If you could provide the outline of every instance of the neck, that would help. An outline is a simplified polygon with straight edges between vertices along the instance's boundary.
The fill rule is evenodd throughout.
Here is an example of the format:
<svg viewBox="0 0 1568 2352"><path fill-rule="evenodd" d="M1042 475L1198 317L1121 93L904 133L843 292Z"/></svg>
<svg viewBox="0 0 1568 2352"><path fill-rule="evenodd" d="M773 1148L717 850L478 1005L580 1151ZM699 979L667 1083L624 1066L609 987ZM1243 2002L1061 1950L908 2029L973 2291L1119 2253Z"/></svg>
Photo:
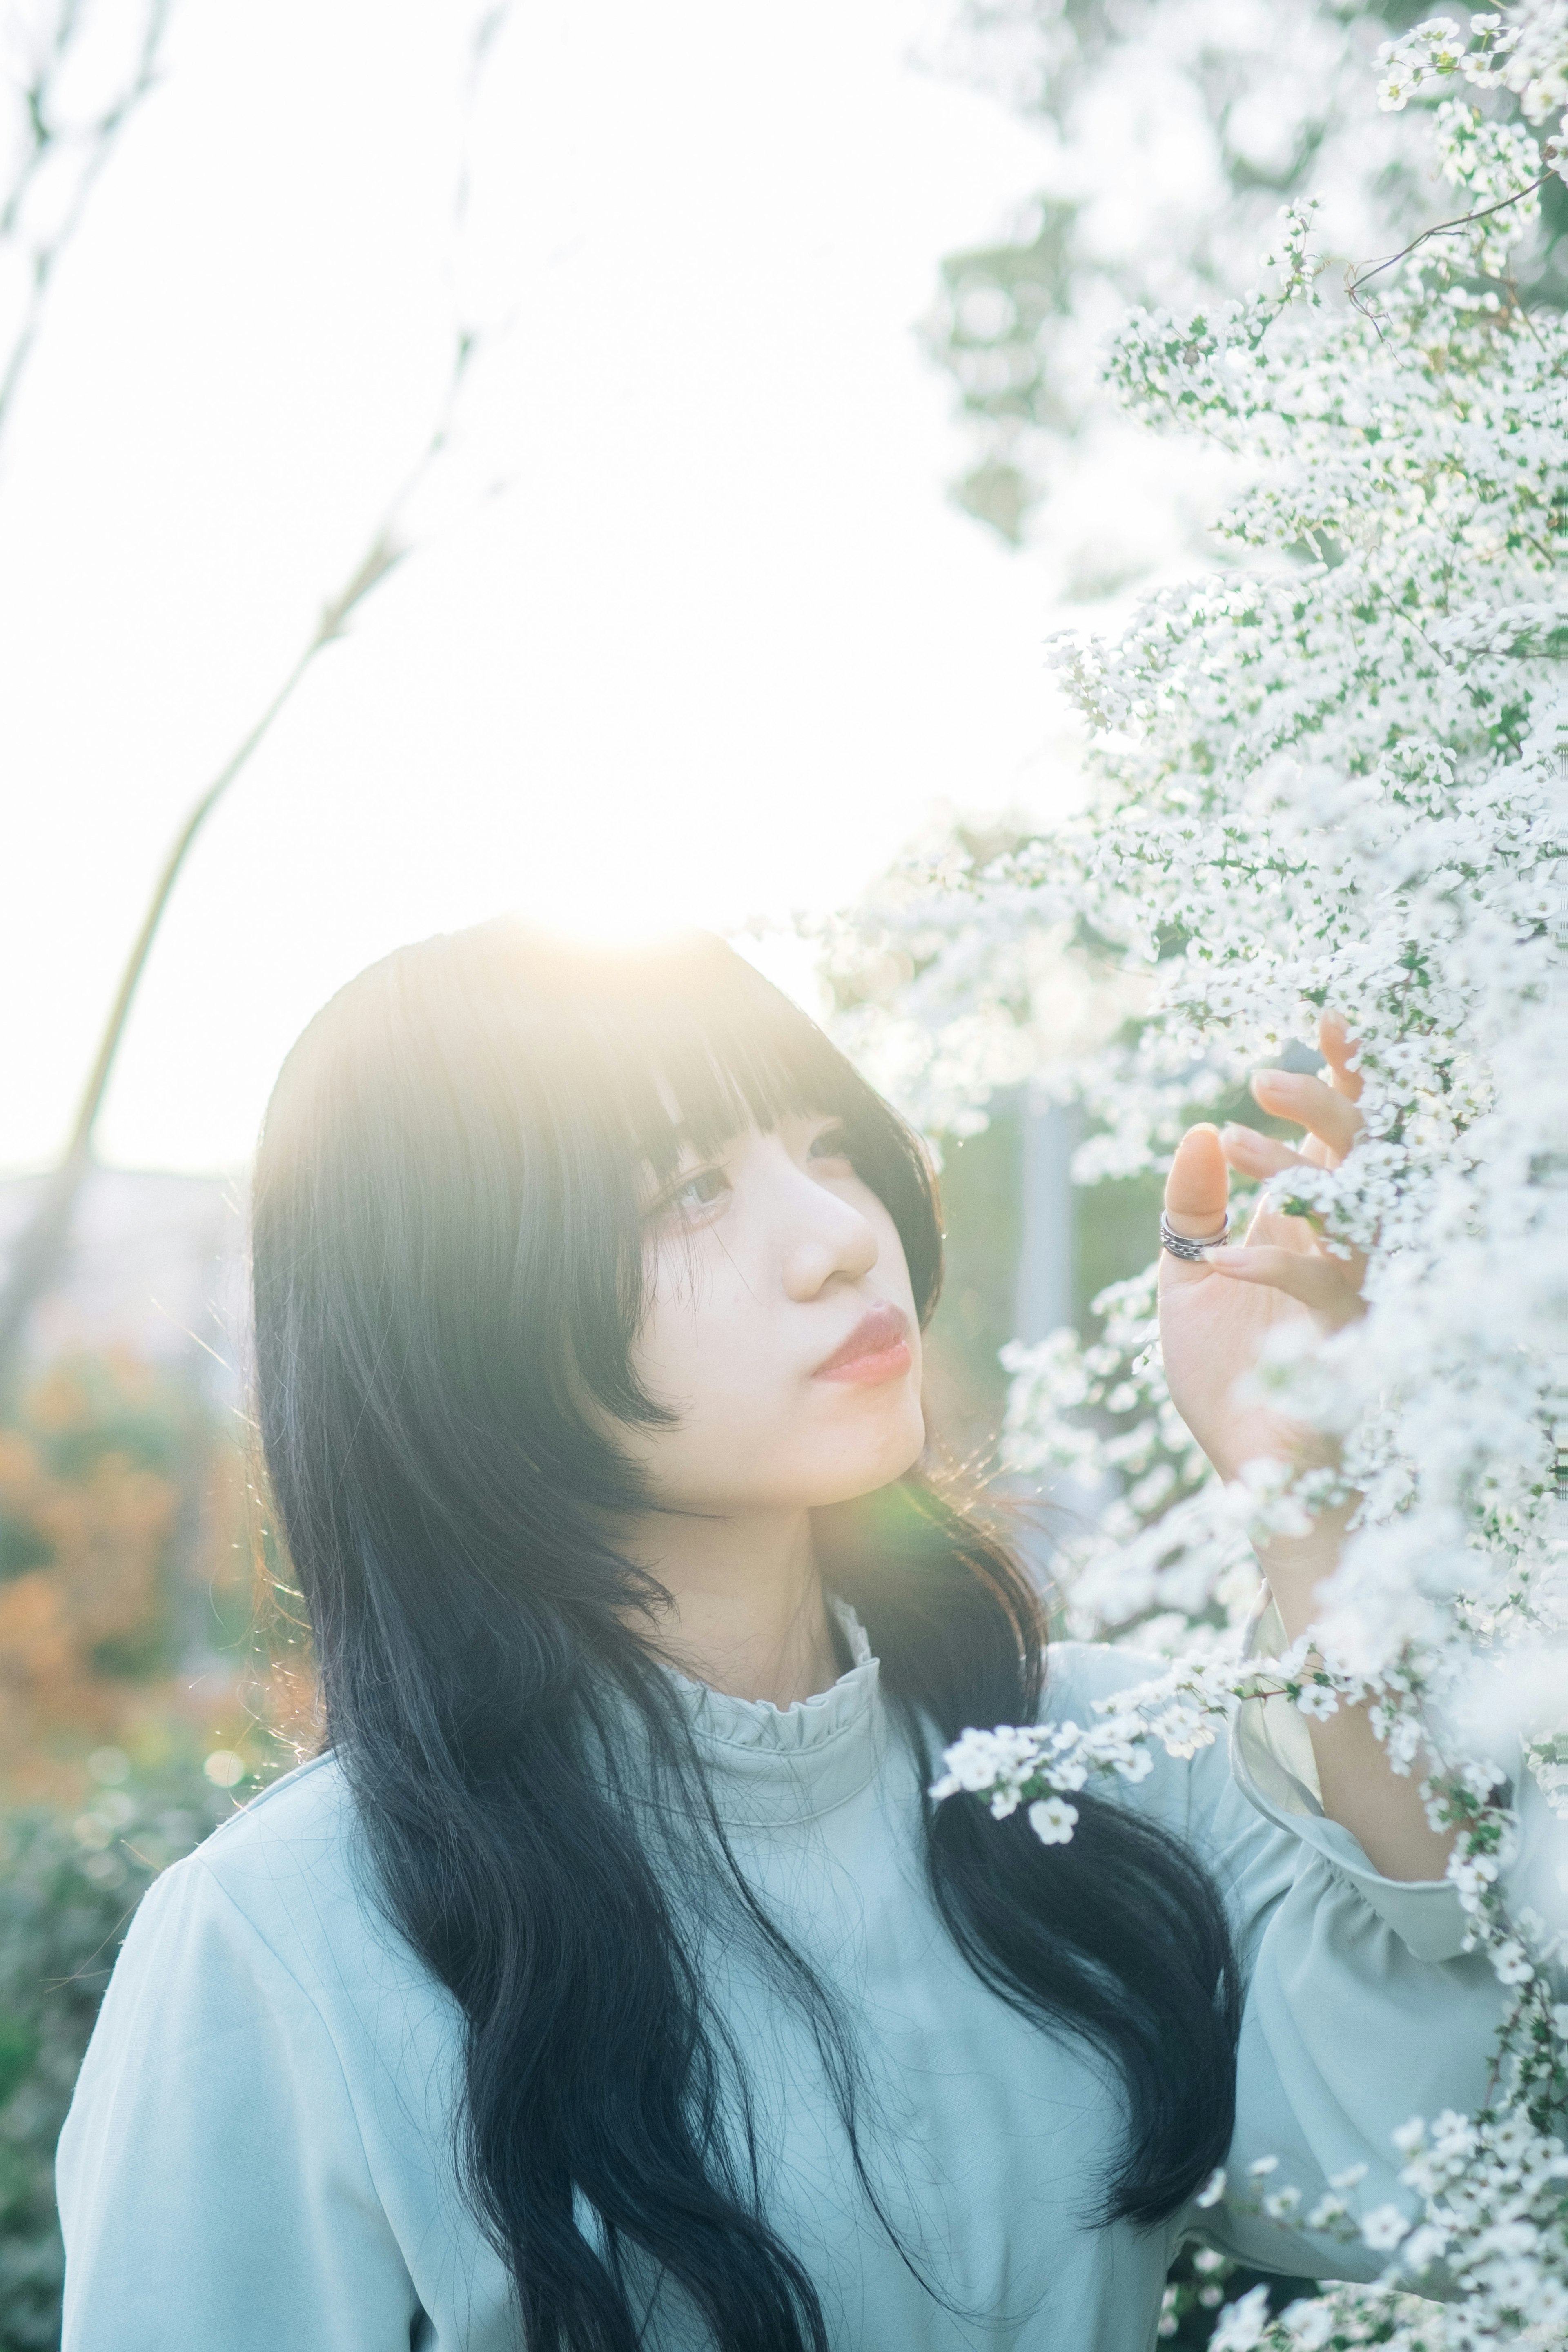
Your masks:
<svg viewBox="0 0 1568 2352"><path fill-rule="evenodd" d="M736 1697L769 1701L781 1709L828 1687L837 1677L838 1666L813 1542L809 1513L803 1511L740 1518L689 1518L678 1515L651 1515L637 1525L625 1549L669 1591L673 1605L654 1633L657 1654L680 1672Z"/></svg>

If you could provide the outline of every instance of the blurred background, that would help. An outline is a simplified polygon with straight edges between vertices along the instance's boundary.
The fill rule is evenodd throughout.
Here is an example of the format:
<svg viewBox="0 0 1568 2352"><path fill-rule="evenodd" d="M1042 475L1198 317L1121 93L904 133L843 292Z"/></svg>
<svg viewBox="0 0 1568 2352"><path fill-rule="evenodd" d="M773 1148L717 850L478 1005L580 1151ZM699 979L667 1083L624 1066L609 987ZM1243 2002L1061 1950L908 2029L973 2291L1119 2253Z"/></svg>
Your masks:
<svg viewBox="0 0 1568 2352"><path fill-rule="evenodd" d="M1288 197L1322 193L1327 248L1364 259L1434 214L1404 120L1371 109L1372 54L1417 7L1329 0L799 0L786 11L696 0L471 6L442 0L16 0L0 11L0 2352L57 2344L58 2268L47 2160L108 1965L140 1889L311 1734L309 1665L247 1461L243 1258L247 1157L281 1054L330 992L396 943L509 910L607 938L700 923L727 931L816 1013L835 1013L813 934L915 846L999 845L1075 804L1080 752L1043 659L1052 630L1082 621L1106 632L1153 584L1229 559L1206 530L1226 482L1119 419L1098 387L1098 352L1130 302L1172 309L1244 289ZM1003 1391L997 1348L1087 1317L1095 1292L1149 1256L1147 1187L1070 1185L1073 1119L1023 1080L942 1138L953 1271L935 1335L936 1401L948 1439L984 1466ZM1557 184L1529 268L1550 299L1568 299L1568 218ZM1188 2343L1220 2289L1188 2265L1172 2326Z"/></svg>

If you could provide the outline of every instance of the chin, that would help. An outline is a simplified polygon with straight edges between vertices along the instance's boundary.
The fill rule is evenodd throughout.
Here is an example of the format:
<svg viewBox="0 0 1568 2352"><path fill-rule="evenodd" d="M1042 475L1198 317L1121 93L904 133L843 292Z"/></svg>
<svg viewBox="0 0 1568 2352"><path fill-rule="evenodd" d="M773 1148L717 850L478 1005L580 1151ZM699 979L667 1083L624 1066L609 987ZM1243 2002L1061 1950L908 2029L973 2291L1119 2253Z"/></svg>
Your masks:
<svg viewBox="0 0 1568 2352"><path fill-rule="evenodd" d="M920 1460L925 1445L924 1422L918 1402L896 1415L889 1415L888 1423L874 1433L867 1432L867 1444L837 1452L831 1463L825 1463L818 1477L812 1480L814 1505L825 1507L856 1500L902 1477Z"/></svg>

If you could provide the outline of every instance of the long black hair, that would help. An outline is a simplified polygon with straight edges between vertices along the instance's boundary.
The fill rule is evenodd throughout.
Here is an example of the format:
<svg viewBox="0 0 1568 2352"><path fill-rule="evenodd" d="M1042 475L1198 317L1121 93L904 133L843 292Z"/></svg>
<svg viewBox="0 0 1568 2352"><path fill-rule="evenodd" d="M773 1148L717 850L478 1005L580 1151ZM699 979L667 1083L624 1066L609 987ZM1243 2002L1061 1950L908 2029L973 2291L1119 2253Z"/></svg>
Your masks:
<svg viewBox="0 0 1568 2352"><path fill-rule="evenodd" d="M644 1307L641 1202L678 1163L672 1105L699 1151L795 1112L842 1118L851 1160L899 1227L923 1322L941 1284L940 1212L919 1142L811 1021L729 949L705 937L631 954L588 951L502 923L403 950L363 973L319 1014L289 1057L268 1113L254 1184L255 1349L262 1441L278 1521L310 1609L329 1740L348 1778L388 1916L461 2007L467 2041L459 2154L470 2199L514 2277L530 2352L631 2352L642 2340L634 2282L663 2277L723 2352L824 2352L826 2326L809 2276L761 2210L742 2068L706 1996L688 1918L653 1854L635 1791L671 1788L721 1873L729 1857L683 1721L645 1638L668 1595L616 1551L605 1530L645 1497L605 1424L657 1422L628 1360ZM1233 2117L1237 1981L1221 1903L1196 1857L1127 1808L1081 1792L1073 1841L1047 1850L1018 1818L998 1825L969 1797L924 1813L933 1898L966 1960L1002 1998L1045 2031L1077 2034L1113 2063L1128 2123L1104 2211L1150 2224L1177 2210L1226 2150ZM968 1727L1033 1720L1042 1695L1046 1633L1037 1593L1007 1549L918 1474L822 1519L830 1584L859 1613L928 1780L932 1747ZM818 2011L820 2046L845 2058L828 1998L752 1899L756 1931ZM852 2109L852 2060L829 2069Z"/></svg>

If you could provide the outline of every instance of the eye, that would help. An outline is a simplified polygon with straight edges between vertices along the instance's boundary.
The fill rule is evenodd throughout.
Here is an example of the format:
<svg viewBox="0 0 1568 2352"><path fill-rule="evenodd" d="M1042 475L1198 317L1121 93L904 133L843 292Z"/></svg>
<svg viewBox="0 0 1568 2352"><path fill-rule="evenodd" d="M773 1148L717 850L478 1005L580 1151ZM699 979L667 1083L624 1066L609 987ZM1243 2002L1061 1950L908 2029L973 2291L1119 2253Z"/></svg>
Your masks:
<svg viewBox="0 0 1568 2352"><path fill-rule="evenodd" d="M814 1137L808 1148L808 1158L815 1160L848 1160L850 1156L847 1132L842 1122L835 1121Z"/></svg>
<svg viewBox="0 0 1568 2352"><path fill-rule="evenodd" d="M670 1210L689 1214L697 1213L710 1205L730 1189L730 1181L721 1169L707 1168L689 1174L668 1197L668 1206Z"/></svg>

